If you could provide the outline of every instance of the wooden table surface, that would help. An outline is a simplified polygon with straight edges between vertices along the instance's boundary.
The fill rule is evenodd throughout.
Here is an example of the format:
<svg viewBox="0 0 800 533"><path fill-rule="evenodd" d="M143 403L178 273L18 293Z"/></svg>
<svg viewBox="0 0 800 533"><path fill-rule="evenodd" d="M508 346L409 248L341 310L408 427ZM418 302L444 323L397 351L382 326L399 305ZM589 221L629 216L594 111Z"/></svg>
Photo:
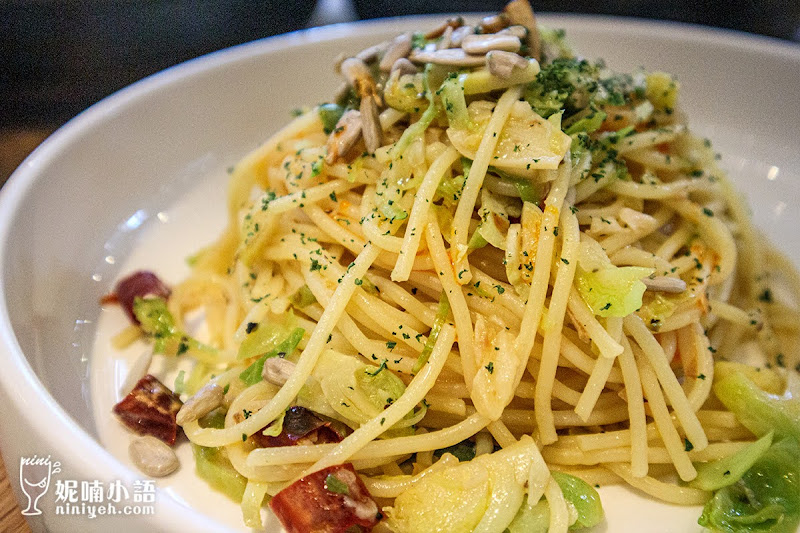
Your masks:
<svg viewBox="0 0 800 533"><path fill-rule="evenodd" d="M8 177L24 158L52 132L52 128L25 128L27 129L0 130L0 188L4 184ZM11 482L8 478L4 464L0 456L0 532L7 533L30 533L30 529L26 523L12 489Z"/></svg>

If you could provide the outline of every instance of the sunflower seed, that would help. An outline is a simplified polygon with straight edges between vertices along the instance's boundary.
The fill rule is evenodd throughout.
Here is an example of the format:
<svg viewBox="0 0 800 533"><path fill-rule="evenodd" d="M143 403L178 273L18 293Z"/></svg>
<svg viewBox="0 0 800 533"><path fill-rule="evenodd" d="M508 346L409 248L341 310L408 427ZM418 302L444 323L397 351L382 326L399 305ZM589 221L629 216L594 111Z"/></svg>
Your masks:
<svg viewBox="0 0 800 533"><path fill-rule="evenodd" d="M664 276L658 276L651 278L645 278L641 281L646 285L647 289L652 291L678 294L683 292L686 290L687 286L686 282L682 279Z"/></svg>
<svg viewBox="0 0 800 533"><path fill-rule="evenodd" d="M426 39L432 39L437 38L443 35L447 27L451 27L455 29L461 27L464 23L464 19L461 17L454 17L446 20L439 26L428 32L425 36Z"/></svg>
<svg viewBox="0 0 800 533"><path fill-rule="evenodd" d="M360 111L355 110L349 110L345 112L337 123L335 128L328 138L326 162L329 164L333 164L353 147L361 137L362 123Z"/></svg>
<svg viewBox="0 0 800 533"><path fill-rule="evenodd" d="M523 26L527 31L526 41L529 56L539 60L540 58L540 40L535 15L528 0L512 0L503 8L503 13L511 24Z"/></svg>
<svg viewBox="0 0 800 533"><path fill-rule="evenodd" d="M447 49L451 47L453 28L450 26L448 26L437 44L435 49L440 50Z"/></svg>
<svg viewBox="0 0 800 533"><path fill-rule="evenodd" d="M162 477L170 474L179 468L179 461L174 451L166 444L160 440L152 436L145 436L132 441L129 446L129 456L134 465L143 473L151 477Z"/></svg>
<svg viewBox="0 0 800 533"><path fill-rule="evenodd" d="M412 46L410 34L402 34L393 40L383 56L379 64L380 71L389 72L396 61L402 58L406 58L411 51Z"/></svg>
<svg viewBox="0 0 800 533"><path fill-rule="evenodd" d="M407 74L415 74L419 72L419 69L410 61L405 57L397 60L392 66L391 70L391 74L394 74L394 72L399 71L400 76Z"/></svg>
<svg viewBox="0 0 800 533"><path fill-rule="evenodd" d="M461 48L466 52L473 55L483 55L490 51L497 50L512 52L520 51L521 45L520 39L513 35L507 34L503 35L499 34L487 34L485 35L468 35L462 39Z"/></svg>
<svg viewBox="0 0 800 533"><path fill-rule="evenodd" d="M382 130L380 124L378 108L375 99L362 96L360 107L362 126L362 133L368 153L372 154L382 145Z"/></svg>
<svg viewBox="0 0 800 533"><path fill-rule="evenodd" d="M488 16L482 19L480 23L481 34L492 34L497 32L508 26L508 21L506 17L500 13L496 15Z"/></svg>
<svg viewBox="0 0 800 533"><path fill-rule="evenodd" d="M469 35L474 34L474 28L471 26L462 26L454 30L450 38L450 47L456 48L461 46L462 41L465 36Z"/></svg>
<svg viewBox="0 0 800 533"><path fill-rule="evenodd" d="M509 34L518 37L521 41L527 37L528 31L524 26L518 25L514 25L506 28L496 33L500 35L505 35Z"/></svg>
<svg viewBox="0 0 800 533"><path fill-rule="evenodd" d="M199 419L214 410L222 404L224 397L223 389L217 384L212 382L206 385L186 401L178 412L176 418L177 423L182 426L187 423Z"/></svg>
<svg viewBox="0 0 800 533"><path fill-rule="evenodd" d="M278 386L284 385L296 368L295 364L285 359L276 357L266 359L262 372L262 377L268 382Z"/></svg>
<svg viewBox="0 0 800 533"><path fill-rule="evenodd" d="M484 65L485 59L483 56L469 55L461 48L450 48L452 49L439 50L430 52L428 51L416 51L412 52L409 58L412 62L419 63L430 63L451 66L471 67Z"/></svg>
<svg viewBox="0 0 800 533"><path fill-rule="evenodd" d="M374 60L389 47L391 41L385 41L378 44L369 47L357 53L354 57L366 63L370 63Z"/></svg>
<svg viewBox="0 0 800 533"><path fill-rule="evenodd" d="M528 61L516 53L497 50L489 52L486 56L486 63L490 73L502 79L506 79L510 77L515 68L524 68L528 65Z"/></svg>
<svg viewBox="0 0 800 533"><path fill-rule="evenodd" d="M341 65L341 73L349 85L355 89L361 95L362 87L370 85L375 86L369 69L363 60L354 57L345 59Z"/></svg>

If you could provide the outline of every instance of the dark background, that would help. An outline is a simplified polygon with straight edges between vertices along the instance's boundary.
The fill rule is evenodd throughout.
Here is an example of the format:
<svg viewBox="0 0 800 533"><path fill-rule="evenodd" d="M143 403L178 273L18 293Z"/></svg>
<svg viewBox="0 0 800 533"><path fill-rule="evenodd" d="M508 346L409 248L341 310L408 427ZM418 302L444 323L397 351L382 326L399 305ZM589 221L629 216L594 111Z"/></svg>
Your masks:
<svg viewBox="0 0 800 533"><path fill-rule="evenodd" d="M141 78L175 64L221 48L304 27L351 20L422 13L447 12L498 11L506 1L500 0L301 0L0 0L0 186L26 153L60 125L101 98ZM598 13L689 22L741 30L800 42L800 0L734 0L730 1L688 0L533 0L536 11Z"/></svg>
<svg viewBox="0 0 800 533"><path fill-rule="evenodd" d="M420 13L477 11L495 11L502 7L504 0L435 1L431 0L320 0L318 10L315 1L181 0L4 0L0 5L0 126L50 126L60 124L103 97L147 75L193 57L236 44L325 22ZM796 0L735 0L728 2L680 0L663 1L643 0L546 0L533 2L536 11L560 11L613 14L690 22L736 29L788 39L799 39L800 3Z"/></svg>

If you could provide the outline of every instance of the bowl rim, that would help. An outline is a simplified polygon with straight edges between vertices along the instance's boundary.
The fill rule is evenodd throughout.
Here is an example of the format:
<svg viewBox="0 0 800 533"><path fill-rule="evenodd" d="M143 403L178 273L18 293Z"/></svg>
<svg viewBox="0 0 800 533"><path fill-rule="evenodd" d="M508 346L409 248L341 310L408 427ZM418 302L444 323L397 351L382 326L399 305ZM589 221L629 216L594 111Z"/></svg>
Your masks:
<svg viewBox="0 0 800 533"><path fill-rule="evenodd" d="M142 477L115 457L77 423L60 405L41 382L22 351L12 328L5 288L5 263L10 245L8 237L22 201L40 177L38 168L48 166L96 126L114 118L120 110L144 99L161 88L230 64L304 45L316 45L358 35L365 38L416 25L422 26L442 19L447 14L437 14L366 20L306 29L253 41L218 51L175 65L136 82L99 101L67 122L35 149L12 174L0 191L0 364L4 371L0 373L0 384L12 402L10 411L19 413L25 410L48 414L31 418L30 423L40 435L59 433L69 445L61 455L70 459L72 468L81 470L78 474L102 478L110 476L128 480ZM742 52L772 55L800 64L800 45L775 38L687 23L614 16L550 13L542 13L541 21L552 28L563 24L600 31L656 40L685 41L698 45L726 47ZM199 511L187 506L171 496L163 496L158 499L158 513L150 518L153 523L205 530L212 524L217 530L226 526L214 522Z"/></svg>

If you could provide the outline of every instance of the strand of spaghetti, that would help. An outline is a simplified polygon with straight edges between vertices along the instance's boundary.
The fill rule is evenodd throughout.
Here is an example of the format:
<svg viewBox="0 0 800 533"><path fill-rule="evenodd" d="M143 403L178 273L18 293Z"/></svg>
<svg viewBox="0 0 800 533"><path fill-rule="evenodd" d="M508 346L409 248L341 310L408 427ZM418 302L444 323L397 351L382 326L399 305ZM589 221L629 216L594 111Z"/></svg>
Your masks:
<svg viewBox="0 0 800 533"><path fill-rule="evenodd" d="M567 445L561 445L559 440L559 445L545 447L542 452L544 457L549 463L568 466L591 465L620 462L627 463L631 455L631 449L627 446L623 446L594 450L586 452ZM726 442L714 443L704 450L687 452L688 457L695 462L708 462L731 456L752 442L752 436L749 436L750 442ZM647 459L651 465L672 465L673 461L668 449L662 446L654 445L648 449Z"/></svg>
<svg viewBox="0 0 800 533"><path fill-rule="evenodd" d="M368 244L356 258L336 289L330 303L326 308L296 364L296 368L275 396L260 410L243 421L225 429L201 428L195 422L184 427L185 434L192 442L204 446L220 446L236 442L260 430L277 418L297 395L311 373L326 344L328 338L345 309L357 286L354 282L363 276L377 257L379 249Z"/></svg>
<svg viewBox="0 0 800 533"><path fill-rule="evenodd" d="M624 381L629 415L631 455L630 460L632 476L640 479L648 474L648 461L647 457L648 445L648 436L643 393L640 376L632 349L627 338L622 338L623 352L619 357L619 361Z"/></svg>
<svg viewBox="0 0 800 533"><path fill-rule="evenodd" d="M502 130L509 116L514 103L519 100L522 93L523 86L519 85L508 89L499 99L485 129L468 176L461 193L452 224L451 251L453 263L457 272L466 272L458 280L459 284L469 283L471 275L467 261L468 248L467 244L469 225L482 184Z"/></svg>
<svg viewBox="0 0 800 533"><path fill-rule="evenodd" d="M553 399L557 399L573 407L577 405L580 400L582 393L566 385L557 379L553 379L552 395ZM610 404L618 403L619 399L618 393L611 391L601 392L594 407L601 409ZM515 393L517 397L524 398L535 398L535 384L522 382ZM528 369L531 375L538 375L539 369L539 364L538 360L532 357L528 362Z"/></svg>
<svg viewBox="0 0 800 533"><path fill-rule="evenodd" d="M601 411L595 410L586 422L582 421L572 410L553 410L556 428L603 426L627 420L628 414L626 404L620 400L618 404L608 406ZM535 424L535 418L531 409L506 408L500 419L515 435L530 434ZM425 420L425 426L432 428L442 428L453 424L455 420L453 416L442 413L428 413ZM469 416L475 413L477 409L468 405L466 411Z"/></svg>
<svg viewBox="0 0 800 533"><path fill-rule="evenodd" d="M586 452L615 448L632 447L632 433L630 429L624 429L602 433L575 435L566 435L560 436L557 445L567 450L579 450ZM752 439L752 434L746 431L740 432L743 428L729 411L699 411L699 416L707 432L717 431L722 435L720 439L730 439L743 440ZM660 435L656 426L653 422L646 424L646 442L660 440ZM707 449L697 452L693 450L690 454L691 459L699 459L700 455L708 456L707 450L714 450L720 443L710 443ZM679 423L673 413L671 417L674 426ZM555 445L549 448L554 449Z"/></svg>
<svg viewBox="0 0 800 533"><path fill-rule="evenodd" d="M391 273L391 280L397 282L408 280L430 210L434 196L441 180L450 167L461 155L451 146L435 159L429 168L415 194L415 199L407 225L397 262Z"/></svg>
<svg viewBox="0 0 800 533"><path fill-rule="evenodd" d="M330 197L334 193L340 193L361 186L361 184L355 183L351 183L345 180L337 179L328 182L272 199L270 195L266 194L256 201L253 205L257 208L254 214L254 220L262 213L265 215L276 215L288 211L297 207L303 207L308 204L315 203Z"/></svg>
<svg viewBox="0 0 800 533"><path fill-rule="evenodd" d="M367 279L378 288L382 297L390 299L428 327L432 327L435 321L436 312L421 302L401 286L384 277L370 274Z"/></svg>
<svg viewBox="0 0 800 533"><path fill-rule="evenodd" d="M604 466L625 480L626 483L658 499L672 503L683 505L703 505L710 499L711 493L697 489L663 482L654 478L648 476L643 478L634 477L629 466L622 463L609 463Z"/></svg>
<svg viewBox="0 0 800 533"><path fill-rule="evenodd" d="M393 222L385 221L382 227L379 221L380 216L375 205L376 188L373 186L368 186L362 195L359 215L360 217L360 227L365 237L375 244L388 251L395 253L400 252L403 243L403 239L394 235L399 228L400 222L397 221ZM392 201L393 205L401 209L405 210L405 205L408 201L409 196L404 196L400 199L396 199Z"/></svg>
<svg viewBox="0 0 800 533"><path fill-rule="evenodd" d="M487 427L495 441L503 448L510 446L518 442L517 440L511 432L501 420L494 420Z"/></svg>
<svg viewBox="0 0 800 533"><path fill-rule="evenodd" d="M616 252L609 257L612 263L616 266L638 266L655 269L661 273L658 275L668 275L672 265L667 261L648 251L628 246Z"/></svg>
<svg viewBox="0 0 800 533"><path fill-rule="evenodd" d="M399 253L402 246L402 239L398 237L391 235L386 230L382 230L376 221L377 215L375 212L367 212L362 217L360 227L365 237L370 241L384 250L394 253Z"/></svg>
<svg viewBox="0 0 800 533"><path fill-rule="evenodd" d="M395 331L394 336L417 352L421 351L424 344L417 337L418 330L424 328L425 324L417 321L414 317L395 308L380 299L367 294L361 289L356 289L351 302L348 306L348 312L371 329L386 337L392 336L392 329L371 317L382 316L389 319L395 330L405 330L407 336L401 336ZM339 282L344 274L344 269L338 262L334 261L320 248L316 248L301 236L293 235L286 238L283 244L294 250L303 249L308 254L298 256L296 252L292 252L292 257L312 265L316 264L316 268L312 267L303 269L303 275L307 284L311 283L307 278L314 273L318 272L325 276L333 287ZM324 283L315 285L318 287L314 295L321 303L326 303L333 291L327 288Z"/></svg>
<svg viewBox="0 0 800 533"><path fill-rule="evenodd" d="M475 281L473 284L478 283L492 287L502 286L504 290L498 294L493 294L491 299L500 303L503 307L516 314L522 314L526 302L514 291L512 287L482 271L473 265L472 270Z"/></svg>
<svg viewBox="0 0 800 533"><path fill-rule="evenodd" d="M652 416L661 436L663 442L680 478L685 481L690 481L696 477L697 473L688 456L685 443L681 439L672 421L660 386L652 366L646 357L638 358L640 377Z"/></svg>
<svg viewBox="0 0 800 533"><path fill-rule="evenodd" d="M575 412L584 420L586 420L594 408L606 384L613 365L616 358L608 357L600 357L596 360L595 365L578 402L575 406ZM607 321L609 329L618 328L620 335L622 332L622 322L621 318L613 317L609 317Z"/></svg>
<svg viewBox="0 0 800 533"><path fill-rule="evenodd" d="M174 287L167 304L169 310L176 318L176 326L181 329L185 327L182 318L188 310L196 309L202 305L208 305L216 296L229 302L238 304L238 288L233 280L211 272L201 272L194 275Z"/></svg>
<svg viewBox="0 0 800 533"><path fill-rule="evenodd" d="M601 466L589 467L584 466L572 467L558 465L553 468L553 471L562 472L579 478L591 485L597 487L611 485L617 485L624 482L619 476L606 468Z"/></svg>
<svg viewBox="0 0 800 533"><path fill-rule="evenodd" d="M661 346L644 324L641 318L635 315L630 315L624 319L625 329L636 341L651 366L685 431L687 437L693 444L694 448L699 450L705 448L708 444L708 440L699 421L682 388L670 366Z"/></svg>
<svg viewBox="0 0 800 533"><path fill-rule="evenodd" d="M661 183L639 183L631 181L616 180L607 187L608 190L622 196L651 200L659 200L679 197L686 194L689 191L694 191L701 190L706 191L710 189L714 186L707 178L702 180L678 180L673 182Z"/></svg>
<svg viewBox="0 0 800 533"><path fill-rule="evenodd" d="M279 145L288 139L299 135L311 128L321 128L322 125L317 112L308 112L298 117L269 138L266 142L245 156L233 169L228 187L228 209L230 225L238 227L237 216L239 209L244 206L248 199L253 186L260 177L266 175L266 170L270 161L269 156L276 151Z"/></svg>
<svg viewBox="0 0 800 533"><path fill-rule="evenodd" d="M337 329L348 343L367 359L371 362L387 359L389 368L400 373L410 373L415 359L408 350L392 349L388 348L385 341L373 340L363 333L353 318L345 314L340 318ZM325 303L329 301L330 293L326 292L324 281L310 273L307 277L307 284L315 296L320 302ZM305 314L317 320L321 317L323 312L321 307L309 306L304 309ZM348 312L365 320L366 314L351 305L348 306ZM456 369L460 370L460 365Z"/></svg>
<svg viewBox="0 0 800 533"><path fill-rule="evenodd" d="M609 218L609 217L613 218L617 217L621 209L627 206L623 199L618 197L611 204L601 204L583 203L577 213L578 218L581 225L590 225L593 219L601 217Z"/></svg>
<svg viewBox="0 0 800 533"><path fill-rule="evenodd" d="M684 368L685 380L684 385L693 384L687 395L687 398L694 411L699 410L710 394L714 376L714 362L708 339L703 332L702 326L698 323L693 323L677 331L680 354L682 361L691 359L683 354L695 354L693 358L694 362L691 368Z"/></svg>
<svg viewBox="0 0 800 533"><path fill-rule="evenodd" d="M619 430L593 434L560 436L558 445L566 447L576 447L584 451L590 451L608 448L631 446L632 433L630 429ZM706 429L723 429L727 431L731 431L741 427L733 414L726 411L699 411L698 416ZM648 442L661 438L655 425L651 422L646 425L646 439ZM672 417L673 425L678 423L673 413ZM752 437L751 433L748 437Z"/></svg>
<svg viewBox="0 0 800 533"><path fill-rule="evenodd" d="M549 508L549 520L548 533L567 533L569 526L569 514L563 493L557 482L551 476L545 488L544 494Z"/></svg>
<svg viewBox="0 0 800 533"><path fill-rule="evenodd" d="M373 497L380 498L394 498L432 473L444 470L451 467L458 465L459 461L453 454L446 453L435 463L416 475L403 475L380 477L361 476L369 492Z"/></svg>
<svg viewBox="0 0 800 533"><path fill-rule="evenodd" d="M466 403L463 399L450 397L429 393L426 397L428 404L428 408L433 411L439 411L458 415L464 417L466 416Z"/></svg>
<svg viewBox="0 0 800 533"><path fill-rule="evenodd" d="M445 249L441 231L435 217L431 217L425 229L425 234L430 254L443 289L446 293L454 319L457 333L457 341L461 358L464 378L468 389L472 391L472 384L476 374L476 358L473 340L473 326L468 307L461 286L456 281L450 257Z"/></svg>
<svg viewBox="0 0 800 533"><path fill-rule="evenodd" d="M753 326L755 324L752 324L753 319L749 313L741 308L726 302L714 299L709 299L710 312L712 312L720 318L732 322L738 326L745 327Z"/></svg>
<svg viewBox="0 0 800 533"><path fill-rule="evenodd" d="M543 340L542 357L535 387L534 409L540 440L545 445L557 441L557 436L552 411L551 395L558 365L564 319L567 307L570 289L573 284L577 261L580 231L577 219L569 209L565 209L561 217L562 235L561 260L557 262L557 269L548 311L546 331ZM538 248L533 282L537 284L536 275L542 260L551 263L550 254L540 256ZM528 357L529 350L524 353L523 363ZM545 216L543 224L547 221ZM545 211L551 208L547 206ZM542 239L540 232L540 244Z"/></svg>
<svg viewBox="0 0 800 533"><path fill-rule="evenodd" d="M683 200L666 202L671 208L683 217L696 225L705 242L714 248L720 257L718 264L719 270L711 273L712 280L721 280L727 278L735 271L737 260L737 248L733 236L727 226L716 216L711 212L692 202Z"/></svg>
<svg viewBox="0 0 800 533"><path fill-rule="evenodd" d="M380 360L386 360L387 367L396 372L411 373L414 363L414 359L390 353L387 348L385 342L381 342L370 339L364 334L347 314L343 314L337 323L336 328L350 345L360 354L371 363ZM321 276L315 277L310 271L306 276L307 285L318 300L323 304L328 304L330 298ZM313 309L306 309L306 313L312 318L321 319L324 311L317 317Z"/></svg>
<svg viewBox="0 0 800 533"><path fill-rule="evenodd" d="M570 292L568 306L568 308L572 315L586 331L586 332L599 351L602 357L614 358L620 354L623 350L622 346L614 339L598 321L589 307L583 300L577 290L573 287Z"/></svg>
<svg viewBox="0 0 800 533"><path fill-rule="evenodd" d="M771 264L772 268L778 271L787 278L792 290L792 293L796 295L800 294L800 274L792 261L784 254L772 247L766 247L765 253L767 262Z"/></svg>
<svg viewBox="0 0 800 533"><path fill-rule="evenodd" d="M659 257L666 260L671 259L678 251L682 247L687 243L694 233L695 229L694 225L683 220L680 225L657 249L654 253Z"/></svg>
<svg viewBox="0 0 800 533"><path fill-rule="evenodd" d="M591 349L585 350L581 348L578 344L577 334L570 330L565 329L563 333L564 338L562 339L561 354L564 359L567 366L571 365L590 376L596 359L587 354L587 351L591 353ZM611 383L623 383L623 376L618 368L612 368L608 380ZM572 294L570 294L570 302L572 299ZM568 309L572 310L568 303Z"/></svg>
<svg viewBox="0 0 800 533"><path fill-rule="evenodd" d="M636 227L630 227L622 231L618 232L598 241L602 246L608 255L613 255L616 251L640 241L666 224L673 215L672 210L661 207L651 216L647 216L649 220L640 222Z"/></svg>
<svg viewBox="0 0 800 533"><path fill-rule="evenodd" d="M359 253L366 242L360 237L347 230L340 225L328 215L317 205L304 206L303 210L318 227L347 249L354 253Z"/></svg>
<svg viewBox="0 0 800 533"><path fill-rule="evenodd" d="M498 320L511 330L518 330L520 325L521 317L509 310L504 306L495 304L492 299L482 295L471 293L473 285L467 285L465 288L467 292L466 297L467 304L472 312L486 316L491 316ZM491 291L497 291L496 286L489 286Z"/></svg>
<svg viewBox="0 0 800 533"><path fill-rule="evenodd" d="M670 173L685 173L691 171L693 166L687 158L678 158L671 155L663 153L654 147L635 150L631 150L625 154L625 159L639 164L651 171Z"/></svg>
<svg viewBox="0 0 800 533"><path fill-rule="evenodd" d="M681 134L685 132L686 127L682 125L674 125L659 128L655 130L650 130L632 134L617 140L611 145L620 155L630 151L657 145L673 141Z"/></svg>
<svg viewBox="0 0 800 533"><path fill-rule="evenodd" d="M350 313L355 318L363 322L376 332L381 333L386 337L393 336L398 338L418 353L424 347L424 343L417 338L418 332L426 327L425 323L418 320L413 314L402 311L381 299L368 293L362 288L363 280L358 283L361 287L355 291L350 306L355 306L358 310L352 309ZM338 284L345 271L339 263L331 260L324 252L320 254L312 248L309 252L322 267L314 271L322 274L334 286ZM307 278L307 273L313 270L303 271L303 276ZM405 336L400 335L399 330L403 330L406 334ZM377 320L377 317L381 317L386 320ZM379 278L376 273L372 279ZM309 245L302 245L308 249ZM385 325L390 322L391 326Z"/></svg>
<svg viewBox="0 0 800 533"><path fill-rule="evenodd" d="M524 310L519 334L514 343L514 352L519 360L523 361L527 359L535 343L536 334L540 324L545 299L549 284L553 253L559 220L561 207L566 197L569 187L569 158L568 156L556 172L556 177L545 202L546 206L543 215L537 248L535 265L528 298Z"/></svg>
<svg viewBox="0 0 800 533"><path fill-rule="evenodd" d="M528 498L530 502L538 502L541 498L545 491L548 481L551 477L549 468L537 446L532 452L530 458L530 465L528 475ZM528 437L522 437L527 439Z"/></svg>
<svg viewBox="0 0 800 533"><path fill-rule="evenodd" d="M376 297L361 290L355 297L353 303L365 318L370 318L370 328L378 333L382 333L385 338L394 337L419 353L425 345L417 336L425 329L425 324L418 322L415 317L396 308ZM363 322L362 318L353 313L353 317ZM400 334L406 332L406 337ZM376 324L377 328L371 325Z"/></svg>
<svg viewBox="0 0 800 533"><path fill-rule="evenodd" d="M610 162L605 164L602 168L597 169L593 172L593 176L598 176L597 178L589 179L585 179L581 181L575 186L576 193L575 204L581 203L592 196L596 192L604 188L616 178L616 165Z"/></svg>
<svg viewBox="0 0 800 533"><path fill-rule="evenodd" d="M329 453L320 459L305 472L304 476L331 466L344 463L368 443L376 438L399 421L419 403L424 399L425 395L432 387L443 367L455 339L455 329L448 325L444 325L441 330L427 363L413 379L404 392L395 402L376 417L362 425L342 441Z"/></svg>
<svg viewBox="0 0 800 533"><path fill-rule="evenodd" d="M452 446L474 435L488 424L489 420L477 413L473 414L452 426L433 432L370 442L352 455L351 460L364 460L392 456L400 456L421 451L436 450ZM338 444L319 444L312 446L291 446L268 448L257 448L250 453L247 460L248 466L263 466L300 463L311 463L319 460L332 452Z"/></svg>

